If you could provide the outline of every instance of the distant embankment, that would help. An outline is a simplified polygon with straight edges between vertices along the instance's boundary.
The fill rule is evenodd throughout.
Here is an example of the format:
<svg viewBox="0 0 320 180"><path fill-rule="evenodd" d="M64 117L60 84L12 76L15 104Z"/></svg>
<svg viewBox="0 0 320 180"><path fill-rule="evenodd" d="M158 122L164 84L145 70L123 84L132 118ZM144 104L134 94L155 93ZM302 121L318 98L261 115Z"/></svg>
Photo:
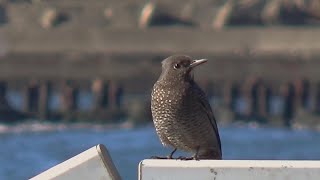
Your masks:
<svg viewBox="0 0 320 180"><path fill-rule="evenodd" d="M56 119L65 118L74 119L80 116L84 119L111 119L112 117L123 118L129 115L136 119L142 119L150 116L148 107L149 103L148 97L139 101L129 102L134 94L149 94L153 84L161 72L161 61L169 55L179 53L188 54L196 58L208 58L210 62L196 70L196 77L207 91L209 95L215 99L214 108L219 120L245 119L249 121L253 119L279 125L314 125L320 105L320 60L320 30L315 28L236 28L219 31L199 30L175 27L139 30L91 29L78 29L76 33L57 29L53 31L42 30L32 31L27 30L19 36L4 28L0 28L1 38L0 85L0 110L3 120L18 119L25 117L50 118ZM12 108L12 101L21 106L19 110ZM14 99L17 95L21 100Z"/></svg>
<svg viewBox="0 0 320 180"><path fill-rule="evenodd" d="M82 29L76 31L77 35L70 31L59 32L59 29L51 32L39 30L35 31L25 31L21 37L15 35L5 29L0 29L0 33L5 35L2 39L0 75L1 79L23 79L27 77L46 80L58 80L62 79L87 80L99 77L110 80L122 82L129 92L145 92L149 90L161 71L161 61L167 56L178 53L188 54L196 58L208 58L209 62L196 73L198 78L214 81L225 80L240 81L252 76L258 76L267 81L283 83L299 78L305 78L314 83L320 80L318 68L320 52L320 29L310 28L248 28L228 29L221 32L180 28L160 29L134 30L95 29L90 31Z"/></svg>

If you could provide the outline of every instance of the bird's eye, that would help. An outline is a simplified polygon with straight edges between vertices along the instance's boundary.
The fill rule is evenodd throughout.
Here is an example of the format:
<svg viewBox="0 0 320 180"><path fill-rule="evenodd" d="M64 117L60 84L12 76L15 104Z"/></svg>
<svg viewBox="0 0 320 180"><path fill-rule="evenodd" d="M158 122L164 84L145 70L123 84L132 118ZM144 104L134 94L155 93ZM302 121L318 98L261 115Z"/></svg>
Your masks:
<svg viewBox="0 0 320 180"><path fill-rule="evenodd" d="M179 69L180 68L180 64L175 64L174 67L174 69Z"/></svg>

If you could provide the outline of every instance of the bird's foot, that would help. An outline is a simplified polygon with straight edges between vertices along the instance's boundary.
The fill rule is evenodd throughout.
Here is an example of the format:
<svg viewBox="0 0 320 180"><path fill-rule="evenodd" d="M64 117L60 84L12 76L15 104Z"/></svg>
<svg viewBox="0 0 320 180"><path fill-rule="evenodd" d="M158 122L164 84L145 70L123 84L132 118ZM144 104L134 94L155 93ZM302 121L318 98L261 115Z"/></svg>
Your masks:
<svg viewBox="0 0 320 180"><path fill-rule="evenodd" d="M194 160L196 158L192 157L188 157L180 156L176 159L183 160Z"/></svg>
<svg viewBox="0 0 320 180"><path fill-rule="evenodd" d="M199 161L200 160L197 154L197 152L193 157L192 155L193 160Z"/></svg>
<svg viewBox="0 0 320 180"><path fill-rule="evenodd" d="M151 156L151 159L174 159L172 157L168 156L163 156L165 157L161 156Z"/></svg>

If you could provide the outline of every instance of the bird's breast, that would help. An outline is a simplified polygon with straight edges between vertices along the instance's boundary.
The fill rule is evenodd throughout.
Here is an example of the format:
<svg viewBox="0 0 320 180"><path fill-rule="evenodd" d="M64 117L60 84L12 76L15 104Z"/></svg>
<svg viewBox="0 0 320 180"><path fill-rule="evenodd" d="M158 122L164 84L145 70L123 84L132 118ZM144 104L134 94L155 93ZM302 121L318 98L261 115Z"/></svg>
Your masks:
<svg viewBox="0 0 320 180"><path fill-rule="evenodd" d="M195 97L192 89L184 88L186 89L180 88L173 89L171 88L163 88L156 85L153 90L151 106L153 119L157 132L163 144L170 144L174 146L183 149L193 149L197 146L204 146L200 143L204 143L208 144L208 142L202 140L204 139L210 139L214 137L211 126L210 125L210 121L205 113L202 112L199 103Z"/></svg>
<svg viewBox="0 0 320 180"><path fill-rule="evenodd" d="M168 88L155 87L153 90L152 94L152 98L151 105L153 111L158 114L166 114L166 113L179 111L179 110L183 103L183 100L186 95L186 90L185 90L182 88L178 89Z"/></svg>
<svg viewBox="0 0 320 180"><path fill-rule="evenodd" d="M187 89L179 88L167 88L155 87L152 94L152 98L151 105L153 120L157 131L167 134L174 132L179 132L178 130L186 126L191 125L190 118L193 119L194 115L192 109L192 102L188 96Z"/></svg>

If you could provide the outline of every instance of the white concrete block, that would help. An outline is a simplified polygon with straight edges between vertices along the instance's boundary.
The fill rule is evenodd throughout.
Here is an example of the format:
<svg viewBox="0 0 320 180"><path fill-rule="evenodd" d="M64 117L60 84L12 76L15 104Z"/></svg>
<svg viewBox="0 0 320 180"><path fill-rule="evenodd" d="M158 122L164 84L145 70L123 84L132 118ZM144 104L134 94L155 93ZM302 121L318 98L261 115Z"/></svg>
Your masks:
<svg viewBox="0 0 320 180"><path fill-rule="evenodd" d="M193 161L170 160L143 160L139 165L139 180L233 180L237 179L238 180L320 180L320 161L295 161L273 160L202 160L198 161L192 160Z"/></svg>
<svg viewBox="0 0 320 180"><path fill-rule="evenodd" d="M30 179L33 180L74 180L72 179L79 180L86 180L90 179L94 180L96 179L103 180L101 179L108 180L117 180L121 179L117 171L107 150L103 145L99 144L99 145L93 147L70 159L63 162Z"/></svg>

